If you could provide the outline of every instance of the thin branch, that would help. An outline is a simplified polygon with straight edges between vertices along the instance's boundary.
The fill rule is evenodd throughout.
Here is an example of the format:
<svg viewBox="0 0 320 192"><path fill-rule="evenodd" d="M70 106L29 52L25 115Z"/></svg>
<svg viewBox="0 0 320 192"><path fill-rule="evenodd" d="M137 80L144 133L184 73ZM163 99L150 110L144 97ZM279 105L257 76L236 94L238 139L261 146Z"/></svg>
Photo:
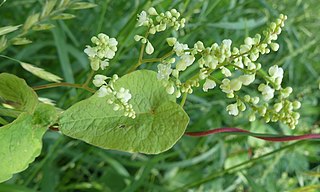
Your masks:
<svg viewBox="0 0 320 192"><path fill-rule="evenodd" d="M85 86L81 84L76 84L64 82L60 82L62 83L55 83L43 85L33 87L33 91L34 89L35 91L45 89L59 87L72 87L82 89L84 89L92 93L95 93L95 90Z"/></svg>

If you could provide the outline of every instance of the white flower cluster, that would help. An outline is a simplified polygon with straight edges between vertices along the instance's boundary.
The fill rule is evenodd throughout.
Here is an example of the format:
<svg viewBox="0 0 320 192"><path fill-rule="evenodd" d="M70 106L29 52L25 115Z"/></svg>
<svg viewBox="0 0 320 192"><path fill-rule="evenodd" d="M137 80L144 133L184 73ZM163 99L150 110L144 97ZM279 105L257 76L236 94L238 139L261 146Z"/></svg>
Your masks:
<svg viewBox="0 0 320 192"><path fill-rule="evenodd" d="M268 54L271 50L275 51L279 50L279 46L275 41L280 33L287 17L281 14L279 18L268 27L263 33L264 37L263 41L260 34L250 37L245 38L244 43L239 48L231 46L233 41L227 39L222 41L220 45L215 43L209 47L205 47L203 43L199 41L194 44L193 48L189 48L188 45L178 42L176 38L167 38L168 46L171 46L175 56L164 61L158 65L158 79L162 81L168 93L180 97L182 93L193 93L193 87L199 87L202 81L204 82L202 87L205 92L216 87L219 82L220 88L226 94L228 98L235 98L237 102L227 106L227 110L230 115L238 115L240 111L245 111L247 106L251 106L253 113L249 118L251 120L255 119L255 113L257 113L267 121L281 121L293 128L298 122L299 114L293 111L298 109L297 101L292 102L287 99L292 91L290 88L282 88L281 84L284 72L282 68L276 65L269 68L268 74L261 69L261 64L256 62L261 55ZM237 93L242 87L252 84L258 75L267 82L259 84L258 89L264 99L263 103L258 106L260 100L259 97L251 97L247 94L246 99L240 97ZM180 74L189 68L189 67L197 62L200 68L198 73L183 83L179 78ZM269 102L273 99L275 95L279 95L280 104L275 105L278 107L269 106ZM221 82L213 77L213 74L219 72L225 77Z"/></svg>
<svg viewBox="0 0 320 192"><path fill-rule="evenodd" d="M149 29L148 33L152 34L163 31L167 29L167 27L172 27L176 30L179 30L179 28L183 28L185 26L185 22L186 22L185 18L181 18L179 21L180 15L180 14L176 9L172 9L163 13L158 14L155 8L151 6L151 9L150 7L146 13L146 11L142 11L138 16L138 26L147 26Z"/></svg>
<svg viewBox="0 0 320 192"><path fill-rule="evenodd" d="M115 73L112 77L108 77L104 75L96 74L93 80L94 85L100 89L97 92L97 96L100 97L110 96L107 101L110 104L114 104L113 108L115 111L122 110L124 111L124 115L131 118L135 118L136 115L131 104L128 103L132 96L129 91L129 90L122 87L117 91L114 87L114 83L117 81L118 77ZM104 71L109 65L109 60L114 58L117 47L118 41L114 38L110 38L107 34L100 33L97 37L93 36L91 39L92 43L96 46L92 47L87 45L84 51L89 57L91 67L93 71L97 71L100 67Z"/></svg>
<svg viewBox="0 0 320 192"><path fill-rule="evenodd" d="M115 55L116 50L117 52L117 47L118 41L114 38L109 38L109 36L105 34L101 33L96 37L97 36L95 36L91 38L91 42L96 46L92 47L88 45L87 45L85 50L83 51L87 54L89 58L92 70L97 71L100 67L103 71L108 65L109 67L109 60L113 58Z"/></svg>
<svg viewBox="0 0 320 192"><path fill-rule="evenodd" d="M118 80L118 76L116 74L111 77L113 78L102 75L97 74L99 75L95 75L93 82L93 84L97 87L99 87L99 90L97 92L98 97L112 96L106 101L110 104L114 104L113 110L117 111L119 110L123 110L124 112L124 116L130 117L131 118L135 118L136 116L135 112L133 109L132 105L128 103L132 96L129 91L129 90L122 87L118 90L115 90L114 85L114 83Z"/></svg>
<svg viewBox="0 0 320 192"><path fill-rule="evenodd" d="M146 11L142 11L138 16L138 26L144 26L148 27L147 35L148 34L154 34L158 32L164 31L170 27L172 27L176 30L180 30L179 29L184 27L186 22L185 18L180 18L180 14L176 9L172 9L163 13L158 14L155 8L151 6L151 9L150 7L146 13ZM150 55L154 52L154 49L151 43L147 38L147 36L144 37L139 35L135 35L134 39L137 41L141 41L141 43L146 44L146 48L145 49L146 53Z"/></svg>

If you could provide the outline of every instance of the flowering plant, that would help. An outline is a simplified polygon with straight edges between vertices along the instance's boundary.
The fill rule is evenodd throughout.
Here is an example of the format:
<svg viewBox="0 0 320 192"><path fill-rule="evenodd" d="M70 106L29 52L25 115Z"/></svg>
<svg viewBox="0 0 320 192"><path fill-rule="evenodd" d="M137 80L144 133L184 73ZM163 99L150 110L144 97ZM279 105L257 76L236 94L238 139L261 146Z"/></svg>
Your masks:
<svg viewBox="0 0 320 192"><path fill-rule="evenodd" d="M219 132L226 132L235 131L248 133L244 130L232 129L195 133L185 132L189 122L189 117L183 108L189 94L199 87L205 92L215 89L219 89L231 103L226 106L226 111L233 116L237 116L242 112L249 110L248 121L255 121L258 116L262 118L267 122L281 122L294 129L298 123L300 115L297 111L301 106L299 100L293 100L289 97L293 91L291 87L283 87L282 82L284 71L280 66L275 65L268 67L258 62L260 56L278 50L280 46L275 42L283 29L287 17L281 14L275 22L270 23L261 36L259 33L252 37L246 37L240 46L234 46L229 38L208 46L198 40L192 46L179 41L179 36L172 36L165 39L169 51L160 57L151 57L155 51L152 36L167 30L180 30L185 27L186 21L176 9L159 13L153 6L137 15L137 27L142 30L144 34L136 34L133 39L140 44L140 51L136 63L122 76L117 74L107 75L108 70L112 67L112 61L116 56L118 49L118 43L117 39L101 33L91 38L92 45L87 45L83 52L88 56L91 70L86 81L82 84L61 82L62 78L35 66L3 55L1 57L18 62L24 69L41 78L55 83L33 87L29 87L24 80L13 75L5 73L0 73L0 100L1 104L0 113L0 123L5 126L0 128L0 139L4 144L0 151L6 157L0 164L0 182L9 179L12 175L25 169L41 151L41 140L48 127L52 130L57 130L66 135L106 149L113 149L130 152L137 152L149 154L157 154L168 150L185 134L192 136L199 136ZM6 37L12 32L18 31L20 26L10 26L0 28L0 34L1 38L0 51L4 50L10 45L16 45L27 44L32 42L25 37L29 30L49 29L54 26L42 23L52 18L61 19L72 18L72 16L59 12L71 9L89 8L95 5L86 3L62 1L58 5L56 1L47 1L42 12L33 15L26 20L20 32L16 36ZM59 86L64 86L82 89L92 93L91 97L76 103L69 108L65 110L54 107L48 99L38 97L35 91ZM156 70L137 70L142 64L156 63ZM276 141L281 139L254 134L250 134L258 138ZM310 135L303 138L319 138L319 135ZM286 137L286 140L298 139L302 137ZM190 69L197 70L190 76ZM20 156L24 157L23 163L20 160ZM10 123L10 117L16 119Z"/></svg>

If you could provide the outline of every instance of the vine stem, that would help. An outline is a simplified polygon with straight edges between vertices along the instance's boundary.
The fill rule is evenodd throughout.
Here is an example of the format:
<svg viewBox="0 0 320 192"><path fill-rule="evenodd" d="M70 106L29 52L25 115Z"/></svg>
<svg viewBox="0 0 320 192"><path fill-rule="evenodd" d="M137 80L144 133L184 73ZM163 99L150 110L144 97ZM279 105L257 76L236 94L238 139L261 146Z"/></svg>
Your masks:
<svg viewBox="0 0 320 192"><path fill-rule="evenodd" d="M38 86L34 86L33 89L34 90L36 91L39 90L51 88L60 87L72 87L86 90L92 93L95 93L95 90L83 85L84 84L76 84L64 82L60 82L62 83L55 83L43 85Z"/></svg>
<svg viewBox="0 0 320 192"><path fill-rule="evenodd" d="M237 135L242 135L251 136L260 139L273 142L285 142L298 140L315 139L320 139L320 134L315 134L295 135L274 135L266 134L254 133L243 129L237 128L232 128L227 127L223 128L218 128L210 130L197 132L186 132L185 135L196 137L201 137L219 133L227 133Z"/></svg>

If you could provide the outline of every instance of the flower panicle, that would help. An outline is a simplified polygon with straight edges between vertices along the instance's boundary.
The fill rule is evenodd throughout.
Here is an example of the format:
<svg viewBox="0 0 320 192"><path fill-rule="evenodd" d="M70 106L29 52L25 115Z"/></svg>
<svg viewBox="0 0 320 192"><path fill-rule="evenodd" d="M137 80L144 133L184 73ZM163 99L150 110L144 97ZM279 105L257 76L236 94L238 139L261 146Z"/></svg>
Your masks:
<svg viewBox="0 0 320 192"><path fill-rule="evenodd" d="M293 103L297 104L298 101L290 101L288 98L292 91L292 87L283 88L281 84L283 79L284 72L282 68L276 65L270 67L267 74L263 71L262 66L258 61L259 57L272 51L278 51L280 45L275 42L280 34L287 16L281 14L277 20L268 25L267 29L263 31L263 35L257 34L253 37L246 37L243 44L238 47L233 47L230 39L223 40L220 44L214 42L210 47L205 47L204 43L200 41L196 42L191 48L186 44L180 42L174 37L167 38L167 42L175 54L172 58L176 59L169 58L158 65L158 78L163 84L169 94L173 94L179 97L184 93L192 94L194 87L199 87L202 83L202 88L205 92L218 86L221 91L225 93L228 98L237 100L236 102L228 105L226 109L230 115L236 116L249 107L252 111L249 120L256 120L255 115L258 114L264 118L266 122L273 121L281 121L293 128L297 125L299 116L298 113L293 111L300 107L293 107ZM254 83L257 77L261 77L264 81L257 87L257 91L260 92L260 97L247 95L246 100L237 94L244 86L248 86ZM179 79L180 74L187 70L191 66L197 63L199 67L199 72L194 76L184 82ZM223 76L221 83L213 76L217 73L221 73ZM279 104L270 104L276 95L278 98L276 103L281 103L281 109Z"/></svg>

